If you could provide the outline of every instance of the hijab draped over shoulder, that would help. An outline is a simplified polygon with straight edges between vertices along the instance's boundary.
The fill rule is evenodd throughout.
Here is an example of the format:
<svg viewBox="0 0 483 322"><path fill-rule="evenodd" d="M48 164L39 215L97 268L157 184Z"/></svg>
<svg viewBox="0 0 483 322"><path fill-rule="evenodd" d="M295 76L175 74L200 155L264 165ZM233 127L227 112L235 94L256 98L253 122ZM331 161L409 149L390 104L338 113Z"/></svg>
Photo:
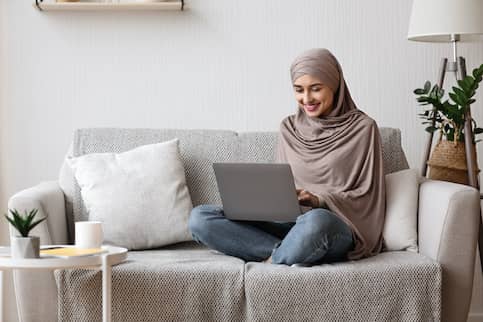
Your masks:
<svg viewBox="0 0 483 322"><path fill-rule="evenodd" d="M297 113L289 116L281 122L279 140L277 148L277 161L290 164L294 175L296 187L312 192L324 204L352 228L355 245L354 250L349 253L349 259L356 259L374 255L382 250L382 234L385 212L385 186L380 135L376 122L359 109L352 99L344 79L342 70L336 58L327 49L311 49L297 57L291 67L292 83L299 77L307 74L317 77L334 92L333 110L327 116L309 117L302 108L298 108Z"/></svg>

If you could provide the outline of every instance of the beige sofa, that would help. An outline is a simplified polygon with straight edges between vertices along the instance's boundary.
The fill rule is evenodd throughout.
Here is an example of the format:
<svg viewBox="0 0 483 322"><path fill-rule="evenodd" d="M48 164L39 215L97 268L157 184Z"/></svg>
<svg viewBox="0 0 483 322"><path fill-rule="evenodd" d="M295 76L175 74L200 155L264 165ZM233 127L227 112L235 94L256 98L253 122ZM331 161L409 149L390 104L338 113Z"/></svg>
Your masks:
<svg viewBox="0 0 483 322"><path fill-rule="evenodd" d="M440 321L466 321L471 297L479 212L479 193L471 187L446 182L427 180L420 185L418 223L419 253L405 252L385 252L369 259L303 268L248 262L211 251L193 242L182 243L154 250L129 252L128 261L113 268L113 321ZM238 133L230 131L200 130L108 129L79 129L75 133L69 156L77 156L94 152L122 152L140 145L178 138L193 204L221 204L210 164L215 161L272 162L277 133ZM55 272L13 273L20 317L23 321L101 321L100 273L86 270L64 270ZM87 218L78 187L69 168L63 164L59 180L43 183L15 194L9 201L9 207L18 209L39 208L41 213L49 216L47 221L36 228L42 244L72 243L74 221ZM398 129L381 128L385 174L409 167L400 144L400 133Z"/></svg>

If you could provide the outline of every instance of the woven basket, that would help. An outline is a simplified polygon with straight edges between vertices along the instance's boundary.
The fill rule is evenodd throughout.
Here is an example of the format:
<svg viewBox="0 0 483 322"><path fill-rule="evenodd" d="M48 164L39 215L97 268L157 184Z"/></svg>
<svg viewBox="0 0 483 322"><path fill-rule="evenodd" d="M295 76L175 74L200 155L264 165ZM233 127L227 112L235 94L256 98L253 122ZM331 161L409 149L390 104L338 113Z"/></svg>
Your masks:
<svg viewBox="0 0 483 322"><path fill-rule="evenodd" d="M464 142L458 141L455 145L455 142L444 140L439 140L432 153L430 159L427 163L430 167L429 174L430 179L446 181L468 185L469 184L466 161L465 146ZM476 148L473 157L476 165L477 165L476 158ZM476 175L480 171L477 166L475 171Z"/></svg>

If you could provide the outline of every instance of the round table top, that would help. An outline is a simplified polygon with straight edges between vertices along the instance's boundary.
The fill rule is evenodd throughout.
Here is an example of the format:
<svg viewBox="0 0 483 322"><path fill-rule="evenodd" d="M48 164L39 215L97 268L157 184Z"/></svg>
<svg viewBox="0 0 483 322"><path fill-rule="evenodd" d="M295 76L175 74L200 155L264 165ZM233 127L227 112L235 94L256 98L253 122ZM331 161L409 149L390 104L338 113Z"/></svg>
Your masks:
<svg viewBox="0 0 483 322"><path fill-rule="evenodd" d="M94 267L101 266L104 258L106 258L107 263L110 265L115 265L120 263L126 259L128 250L125 248L107 245L103 245L102 248L106 250L106 252L91 255L66 257L57 257L41 255L41 258L31 258L27 259L21 258L13 258L9 256L9 247L0 247L0 269L52 269L71 268ZM41 246L42 249L48 247L73 247L73 245L48 245L44 246Z"/></svg>

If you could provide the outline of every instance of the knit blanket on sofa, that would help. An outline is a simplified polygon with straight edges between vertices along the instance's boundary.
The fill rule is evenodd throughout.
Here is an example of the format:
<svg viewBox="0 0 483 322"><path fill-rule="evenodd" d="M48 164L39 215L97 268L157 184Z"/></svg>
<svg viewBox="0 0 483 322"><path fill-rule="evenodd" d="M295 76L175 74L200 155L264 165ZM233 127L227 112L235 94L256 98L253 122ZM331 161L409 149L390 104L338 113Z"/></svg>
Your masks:
<svg viewBox="0 0 483 322"><path fill-rule="evenodd" d="M112 321L191 321L195 322L206 321L440 321L441 301L441 269L438 263L421 255L410 252L387 252L368 259L305 268L249 262L215 252L193 242L187 242L151 251L130 252L127 261L114 267L112 274ZM101 271L76 269L56 271L55 275L58 286L59 304L59 321L101 321L102 313Z"/></svg>

